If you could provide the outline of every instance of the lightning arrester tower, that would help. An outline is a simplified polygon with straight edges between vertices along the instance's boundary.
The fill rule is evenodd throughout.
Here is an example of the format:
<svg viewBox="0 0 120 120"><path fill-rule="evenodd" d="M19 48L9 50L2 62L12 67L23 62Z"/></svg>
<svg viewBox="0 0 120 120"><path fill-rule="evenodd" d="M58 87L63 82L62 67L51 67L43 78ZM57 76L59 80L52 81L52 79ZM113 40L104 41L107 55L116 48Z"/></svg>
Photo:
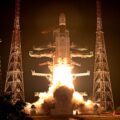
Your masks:
<svg viewBox="0 0 120 120"><path fill-rule="evenodd" d="M20 0L16 0L15 3L16 1L15 8L15 12L14 27L12 37L11 47L10 52L8 66L8 71L7 71L5 87L4 92L6 93L10 93L10 91L13 95L12 96L12 102L14 103L19 100L24 101L25 97L24 99L24 86L23 77L22 60L21 44L20 33L20 27L19 23L20 15Z"/></svg>
<svg viewBox="0 0 120 120"><path fill-rule="evenodd" d="M97 12L97 21L96 38L95 55L94 73L93 90L93 97L96 102L100 104L104 111L109 111L109 110L113 111L114 109L114 104L112 90L110 78L110 74L108 64L106 51L104 37L104 33L102 27L101 9L101 4L100 0L96 0Z"/></svg>

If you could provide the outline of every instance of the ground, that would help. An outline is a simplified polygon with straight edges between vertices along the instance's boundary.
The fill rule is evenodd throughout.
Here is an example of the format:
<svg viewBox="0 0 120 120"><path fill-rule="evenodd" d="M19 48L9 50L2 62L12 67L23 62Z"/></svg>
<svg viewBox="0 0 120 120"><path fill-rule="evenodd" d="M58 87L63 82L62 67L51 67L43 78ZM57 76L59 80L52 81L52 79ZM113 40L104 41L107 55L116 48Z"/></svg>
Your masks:
<svg viewBox="0 0 120 120"><path fill-rule="evenodd" d="M120 116L114 115L116 116L108 116L100 115L102 116L94 115L81 115L79 116L33 116L33 120L120 120Z"/></svg>

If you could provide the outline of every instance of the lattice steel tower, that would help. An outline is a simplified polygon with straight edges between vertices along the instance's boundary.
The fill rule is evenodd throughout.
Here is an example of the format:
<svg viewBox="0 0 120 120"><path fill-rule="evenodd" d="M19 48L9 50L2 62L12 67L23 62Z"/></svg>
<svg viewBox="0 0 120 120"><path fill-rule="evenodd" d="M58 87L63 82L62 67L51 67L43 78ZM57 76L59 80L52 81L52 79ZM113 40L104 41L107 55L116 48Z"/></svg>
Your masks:
<svg viewBox="0 0 120 120"><path fill-rule="evenodd" d="M95 101L100 104L104 111L114 110L114 103L113 99L111 83L110 78L110 74L108 64L106 51L104 37L104 33L102 27L101 9L101 5L100 0L96 0L97 12L97 21L96 38L95 54L95 58L94 73L93 90L93 96Z"/></svg>
<svg viewBox="0 0 120 120"><path fill-rule="evenodd" d="M19 21L20 15L19 11L20 7L20 0L16 0L15 11L15 15L14 26L12 38L10 53L9 58L8 69L6 77L6 80L4 92L7 93L12 92L13 94L12 98L12 102L14 103L19 100L24 101L24 88L23 77L22 60L21 44L20 33L20 28Z"/></svg>

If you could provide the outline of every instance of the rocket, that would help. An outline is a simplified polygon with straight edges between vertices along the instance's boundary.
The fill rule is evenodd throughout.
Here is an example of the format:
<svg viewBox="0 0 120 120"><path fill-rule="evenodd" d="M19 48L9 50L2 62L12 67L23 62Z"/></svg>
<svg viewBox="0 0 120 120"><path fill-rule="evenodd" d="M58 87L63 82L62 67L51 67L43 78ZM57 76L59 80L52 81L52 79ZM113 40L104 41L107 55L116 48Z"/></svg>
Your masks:
<svg viewBox="0 0 120 120"><path fill-rule="evenodd" d="M89 58L93 56L93 53L90 52L90 54L86 53L81 53L82 51L87 52L87 50L85 49L78 48L73 45L70 45L70 39L69 32L66 28L66 18L64 13L63 13L59 15L59 27L57 29L53 30L53 38L54 42L53 45L48 46L43 48L37 47L39 48L35 47L34 48L33 47L34 51L29 51L29 55L32 57L37 58L43 58L43 57L47 58L51 58L53 61L54 62L49 62L49 61L39 64L39 66L48 65L49 68L52 73L53 71L53 67L59 64L60 63L64 64L73 65L80 67L81 65L72 60L72 58ZM51 73L38 73L32 70L32 75L37 76L41 76L45 77L50 80L52 80ZM78 73L72 74L73 78L83 76L90 75L90 72L88 71L85 73ZM76 52L73 51L75 50Z"/></svg>
<svg viewBox="0 0 120 120"><path fill-rule="evenodd" d="M59 64L59 62L63 63L70 64L71 61L70 56L70 41L69 32L66 28L66 19L65 14L61 13L63 14L60 14L59 19L59 25L58 29L57 29L53 31L53 35L55 42L56 47L55 49L54 60L53 58L54 64Z"/></svg>

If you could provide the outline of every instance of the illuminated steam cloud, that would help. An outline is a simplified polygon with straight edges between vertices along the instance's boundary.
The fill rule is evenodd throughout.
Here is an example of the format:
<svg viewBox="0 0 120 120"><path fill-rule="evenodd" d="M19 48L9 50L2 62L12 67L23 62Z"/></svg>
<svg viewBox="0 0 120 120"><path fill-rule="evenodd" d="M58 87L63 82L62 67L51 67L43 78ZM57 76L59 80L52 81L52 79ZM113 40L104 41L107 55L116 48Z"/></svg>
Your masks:
<svg viewBox="0 0 120 120"><path fill-rule="evenodd" d="M78 113L93 112L96 105L98 104L96 104L90 100L85 101L83 95L76 91L75 91L73 83L72 73L71 72L71 68L70 66L66 64L60 64L56 66L55 67L53 71L53 81L52 81L50 86L48 90L48 92L42 92L38 94L39 98L38 101L35 102L26 106L25 111L28 113L30 113L31 109L31 106L34 105L35 107L36 114L47 114L51 113L51 110L54 109L56 103L65 106L63 105L67 105L70 106L73 111L74 114Z"/></svg>

